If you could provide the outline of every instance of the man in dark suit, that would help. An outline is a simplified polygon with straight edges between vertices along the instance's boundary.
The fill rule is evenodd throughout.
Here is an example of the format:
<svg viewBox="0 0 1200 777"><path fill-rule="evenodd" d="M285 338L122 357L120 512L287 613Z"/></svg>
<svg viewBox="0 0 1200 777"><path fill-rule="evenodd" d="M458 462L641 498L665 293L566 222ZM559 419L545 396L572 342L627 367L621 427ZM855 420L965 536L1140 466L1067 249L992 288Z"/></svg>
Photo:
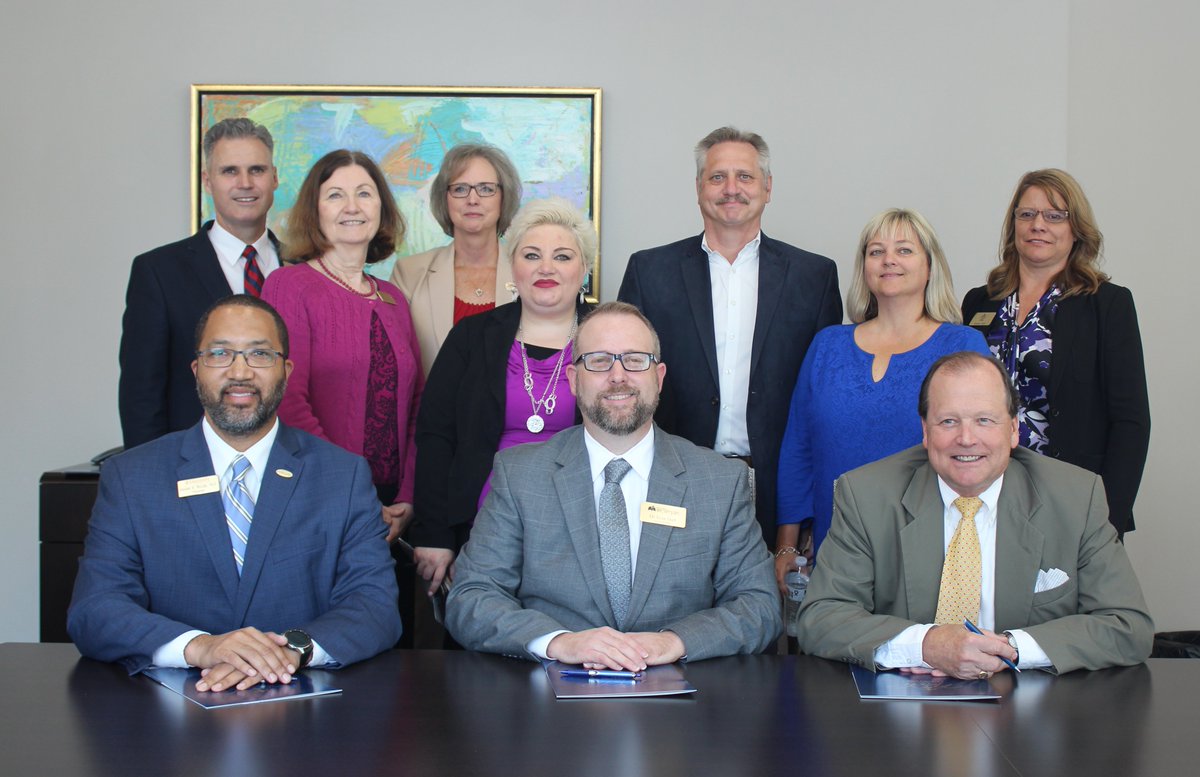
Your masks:
<svg viewBox="0 0 1200 777"><path fill-rule="evenodd" d="M1003 658L1022 668L1041 668L1058 673L1140 663L1150 655L1154 628L1132 566L1107 517L1106 493L1097 474L1017 447L1017 396L1000 363L974 352L960 352L935 361L919 393L925 444L847 473L836 482L833 526L825 541L800 614L799 639L804 652L868 666L982 679L1004 669ZM969 620L983 629L975 634L963 625Z"/></svg>
<svg viewBox="0 0 1200 777"><path fill-rule="evenodd" d="M723 126L702 139L695 149L697 168L696 190L705 230L701 235L632 255L618 297L639 307L653 323L662 340L664 360L672 365L656 420L663 429L728 456L740 458L752 468L757 517L768 545L774 545L778 457L793 390L808 345L818 330L843 320L836 266L831 260L771 239L760 232L761 215L772 194L768 146L759 135Z"/></svg>
<svg viewBox="0 0 1200 777"><path fill-rule="evenodd" d="M222 299L200 318L192 368L205 415L199 424L119 455L105 466L68 617L68 631L83 655L105 661L120 661L133 674L153 665L201 667L204 671L198 690L243 689L260 681L287 683L305 664L341 666L367 658L393 646L401 632L393 564L383 534L379 505L366 461L326 442L277 422L276 412L292 367L285 324L267 303L245 294Z"/></svg>
<svg viewBox="0 0 1200 777"><path fill-rule="evenodd" d="M764 650L778 635L781 625L771 562L753 518L746 468L654 427L653 416L664 372L654 331L637 309L624 303L606 303L579 326L575 362L568 367L568 379L584 421L542 444L517 446L497 454L490 493L457 562L456 580L447 604L447 626L458 641L469 648L526 657L549 658L589 667L638 671L652 665Z"/></svg>
<svg viewBox="0 0 1200 777"><path fill-rule="evenodd" d="M273 140L267 129L245 118L226 119L210 127L203 140L205 163L202 173L203 188L213 197L216 221L206 223L196 235L138 256L132 265L127 292L120 352L119 410L124 444L126 449L195 424L202 414L190 372L194 328L201 314L215 301L235 292L257 295L266 276L279 266L278 243L265 226L279 180L272 160Z"/></svg>

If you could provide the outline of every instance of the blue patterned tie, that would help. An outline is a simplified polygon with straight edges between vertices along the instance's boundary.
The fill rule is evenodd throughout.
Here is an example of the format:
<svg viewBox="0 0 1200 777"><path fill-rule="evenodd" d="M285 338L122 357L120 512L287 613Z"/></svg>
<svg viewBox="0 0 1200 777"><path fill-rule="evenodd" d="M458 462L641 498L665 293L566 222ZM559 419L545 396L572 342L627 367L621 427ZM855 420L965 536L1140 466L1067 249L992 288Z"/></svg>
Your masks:
<svg viewBox="0 0 1200 777"><path fill-rule="evenodd" d="M604 470L605 483L600 494L598 523L602 568L604 573L609 600L619 629L624 629L630 601L632 575L631 564L630 533L624 495L619 483L631 469L631 465L623 459L612 459Z"/></svg>
<svg viewBox="0 0 1200 777"><path fill-rule="evenodd" d="M228 485L221 493L234 556L239 576L241 575L249 535L253 518L254 502L243 480L250 468L250 463L244 456L239 454L230 465L232 476Z"/></svg>

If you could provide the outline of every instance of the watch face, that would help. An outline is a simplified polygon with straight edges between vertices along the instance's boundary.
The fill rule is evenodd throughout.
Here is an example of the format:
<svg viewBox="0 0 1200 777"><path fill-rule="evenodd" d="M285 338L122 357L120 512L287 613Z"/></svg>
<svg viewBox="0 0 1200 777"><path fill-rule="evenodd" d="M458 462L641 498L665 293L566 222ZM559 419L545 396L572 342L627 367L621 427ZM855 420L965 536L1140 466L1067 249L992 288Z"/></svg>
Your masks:
<svg viewBox="0 0 1200 777"><path fill-rule="evenodd" d="M301 652L303 652L311 649L312 643L311 637L307 633L294 629L284 632L284 636L288 641L289 646Z"/></svg>

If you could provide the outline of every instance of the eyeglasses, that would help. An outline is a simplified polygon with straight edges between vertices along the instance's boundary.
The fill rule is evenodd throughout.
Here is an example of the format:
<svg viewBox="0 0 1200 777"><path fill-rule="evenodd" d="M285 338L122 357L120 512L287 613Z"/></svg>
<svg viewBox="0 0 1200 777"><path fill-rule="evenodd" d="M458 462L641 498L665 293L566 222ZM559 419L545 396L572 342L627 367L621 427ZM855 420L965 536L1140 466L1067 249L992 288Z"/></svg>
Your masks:
<svg viewBox="0 0 1200 777"><path fill-rule="evenodd" d="M263 369L274 366L278 358L282 357L286 358L285 354L278 351L266 349L256 349L238 350L222 348L212 348L212 349L196 351L195 355L204 366L212 368L226 368L231 366L238 355L242 355L247 365L252 368Z"/></svg>
<svg viewBox="0 0 1200 777"><path fill-rule="evenodd" d="M1014 215L1017 220L1026 221L1033 221L1040 213L1047 224L1059 224L1068 221L1069 211L1057 209L1049 209L1041 210L1030 208L1018 208L1014 210Z"/></svg>
<svg viewBox="0 0 1200 777"><path fill-rule="evenodd" d="M459 183L448 185L447 190L451 197L460 198L467 198L472 189L482 198L488 198L496 195L503 188L499 183L491 182L482 182L474 185L463 183Z"/></svg>
<svg viewBox="0 0 1200 777"><path fill-rule="evenodd" d="M616 354L605 352L588 352L580 355L573 361L577 364L581 363L586 370L592 372L608 372L616 361L620 361L624 369L629 372L642 372L647 370L660 359L653 354L642 352L628 352L620 354Z"/></svg>

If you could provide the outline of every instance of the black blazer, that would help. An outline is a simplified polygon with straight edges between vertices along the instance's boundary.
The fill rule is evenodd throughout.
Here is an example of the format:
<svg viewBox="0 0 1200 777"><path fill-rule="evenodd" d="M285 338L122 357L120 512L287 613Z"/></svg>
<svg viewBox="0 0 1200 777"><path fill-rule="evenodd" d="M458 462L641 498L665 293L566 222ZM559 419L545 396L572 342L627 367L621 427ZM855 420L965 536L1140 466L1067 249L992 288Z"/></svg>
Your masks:
<svg viewBox="0 0 1200 777"><path fill-rule="evenodd" d="M831 260L762 235L760 243L757 311L753 337L747 423L752 458L755 466L757 517L768 545L774 546L778 459L793 390L806 350L817 331L843 320L836 265ZM638 306L654 325L660 337L667 373L656 421L666 431L687 438L695 444L712 448L716 439L720 401L711 286L707 256L701 245L702 235L636 253L629 260L618 298Z"/></svg>
<svg viewBox="0 0 1200 777"><path fill-rule="evenodd" d="M504 428L508 358L520 321L522 303L518 300L464 319L452 328L437 355L427 379L418 415L415 440L417 448L414 502L414 521L407 538L414 546L448 548L457 551L466 540L477 511L479 496L490 474ZM593 307L582 303L576 308L580 319ZM577 407L575 422L581 422Z"/></svg>
<svg viewBox="0 0 1200 777"><path fill-rule="evenodd" d="M1049 392L1050 408L1048 455L1088 469L1102 477L1107 495L1110 520L1120 534L1136 528L1132 510L1144 468L1150 436L1150 415L1142 346L1133 298L1127 288L1104 282L1095 294L1082 294L1060 300L1054 321ZM962 307L964 322L970 325L977 313L996 313L1005 300L989 300L985 286L967 292ZM986 336L999 319L975 326Z"/></svg>
<svg viewBox="0 0 1200 777"><path fill-rule="evenodd" d="M206 309L217 300L233 294L207 233L213 224L209 220L195 235L135 257L128 284L119 353L120 372L118 396L124 447L129 448L196 424L202 413L191 368L195 349L195 326ZM270 238L279 248L277 239L271 233Z"/></svg>

